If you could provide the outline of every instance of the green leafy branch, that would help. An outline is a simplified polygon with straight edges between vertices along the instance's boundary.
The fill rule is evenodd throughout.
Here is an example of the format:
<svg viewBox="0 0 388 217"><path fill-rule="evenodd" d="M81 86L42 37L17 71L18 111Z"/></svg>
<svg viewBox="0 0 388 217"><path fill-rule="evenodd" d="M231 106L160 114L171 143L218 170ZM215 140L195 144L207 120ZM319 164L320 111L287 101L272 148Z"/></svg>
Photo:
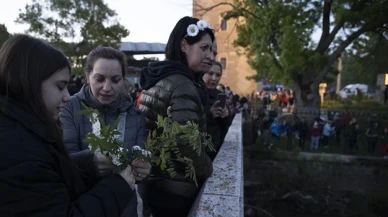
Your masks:
<svg viewBox="0 0 388 217"><path fill-rule="evenodd" d="M198 129L198 124L189 121L184 125L172 121L170 117L166 117L158 116L157 123L157 128L149 133L146 143L146 149L153 153L152 163L158 165L162 171L166 170L172 178L176 175L175 163L181 163L185 164L185 178L189 178L193 180L196 185L198 185L192 159L183 156L178 146L178 141L183 140L187 141L193 150L199 155L202 153L202 148L209 147L210 151L215 151L215 150L211 141L211 136L206 133L201 133Z"/></svg>
<svg viewBox="0 0 388 217"><path fill-rule="evenodd" d="M87 115L92 124L93 132L87 134L83 142L88 143L92 153L101 152L111 159L116 166L124 166L129 165L136 159L147 161L155 165L159 166L162 171L166 171L172 178L177 175L175 164L185 164L185 177L193 180L196 185L198 185L192 159L182 155L181 151L178 146L178 142L183 140L189 144L186 148L190 148L199 156L204 148L208 147L208 150L215 151L211 140L211 136L198 130L198 124L189 121L183 125L173 121L170 116L166 117L158 116L156 129L149 132L145 145L145 150L136 145L130 150L129 154L123 143L118 140L120 133L116 128L120 120L116 120L113 125L106 125L100 116L98 110L87 106L82 102L84 109L78 114Z"/></svg>
<svg viewBox="0 0 388 217"><path fill-rule="evenodd" d="M119 166L123 165L124 166L129 165L129 160L127 156L127 150L124 145L119 139L120 133L116 128L120 120L118 119L111 125L106 125L103 120L100 116L98 110L87 106L84 102L80 102L85 109L78 113L82 115L87 115L92 124L93 131L87 134L83 142L91 144L89 147L92 153L100 152L110 158L114 164L114 165Z"/></svg>

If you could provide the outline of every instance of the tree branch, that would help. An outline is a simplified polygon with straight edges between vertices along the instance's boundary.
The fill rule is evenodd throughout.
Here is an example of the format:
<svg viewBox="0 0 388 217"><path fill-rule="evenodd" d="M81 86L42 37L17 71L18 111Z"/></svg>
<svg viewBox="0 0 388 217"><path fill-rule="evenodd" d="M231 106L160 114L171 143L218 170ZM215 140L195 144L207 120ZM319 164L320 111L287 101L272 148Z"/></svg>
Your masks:
<svg viewBox="0 0 388 217"><path fill-rule="evenodd" d="M194 2L193 6L194 8L196 7L199 9L195 9L199 14L201 16L205 15L208 12L220 6L227 5L227 6L231 6L234 10L238 10L244 12L248 14L256 19L263 21L261 18L248 10L244 8L240 8L235 6L234 4L226 2L222 2L211 6L206 8L202 6L195 2Z"/></svg>
<svg viewBox="0 0 388 217"><path fill-rule="evenodd" d="M329 35L330 27L330 18L331 10L332 0L325 0L324 3L323 11L322 26L322 32L320 40L318 45L318 49L323 46L324 43Z"/></svg>
<svg viewBox="0 0 388 217"><path fill-rule="evenodd" d="M318 46L316 50L318 52L321 54L325 53L335 38L335 37L339 31L343 27L344 23L343 21L340 21L333 29L326 39L320 44Z"/></svg>
<svg viewBox="0 0 388 217"><path fill-rule="evenodd" d="M329 71L332 65L337 59L340 54L345 50L345 48L349 46L353 41L366 32L371 31L379 27L384 25L388 21L385 17L379 19L374 22L370 23L366 23L363 27L356 31L351 34L346 40L342 42L334 52L329 56L327 64L325 66L319 73L312 85L319 85L319 84L325 77Z"/></svg>

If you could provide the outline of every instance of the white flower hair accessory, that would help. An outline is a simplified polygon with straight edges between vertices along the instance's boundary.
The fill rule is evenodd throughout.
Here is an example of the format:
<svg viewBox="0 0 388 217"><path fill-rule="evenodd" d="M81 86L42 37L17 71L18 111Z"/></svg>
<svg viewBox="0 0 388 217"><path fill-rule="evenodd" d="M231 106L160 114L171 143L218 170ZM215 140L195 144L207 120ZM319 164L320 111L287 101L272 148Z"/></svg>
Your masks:
<svg viewBox="0 0 388 217"><path fill-rule="evenodd" d="M194 24L192 24L188 26L187 31L188 36L194 37L198 34L199 30L198 26Z"/></svg>
<svg viewBox="0 0 388 217"><path fill-rule="evenodd" d="M200 30L201 31L202 31L206 29L211 29L210 25L205 21L203 20L199 20L196 24L192 24L188 26L187 31L187 35L193 37L197 36Z"/></svg>
<svg viewBox="0 0 388 217"><path fill-rule="evenodd" d="M197 25L199 29L200 30L204 30L205 28L209 28L210 27L208 23L207 22L203 20L199 20L197 23Z"/></svg>

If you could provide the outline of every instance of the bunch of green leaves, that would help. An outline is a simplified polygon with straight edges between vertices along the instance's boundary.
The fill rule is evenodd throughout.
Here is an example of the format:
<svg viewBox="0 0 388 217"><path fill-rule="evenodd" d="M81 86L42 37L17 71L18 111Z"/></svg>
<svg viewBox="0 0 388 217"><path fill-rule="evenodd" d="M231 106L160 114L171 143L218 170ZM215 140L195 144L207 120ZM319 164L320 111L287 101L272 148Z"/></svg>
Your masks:
<svg viewBox="0 0 388 217"><path fill-rule="evenodd" d="M87 115L92 124L96 124L97 118L100 123L100 135L97 135L92 132L87 134L83 142L90 144L90 148L92 153L94 153L99 150L103 154L111 159L116 166L115 160L117 160L124 166L129 165L129 160L127 156L127 150L122 142L119 141L118 138L120 136L120 132L116 129L118 124L120 120L118 119L111 125L105 124L102 118L101 118L98 110L87 106L85 103L81 102L82 106L86 108L78 113L82 115Z"/></svg>
<svg viewBox="0 0 388 217"><path fill-rule="evenodd" d="M146 143L146 149L150 151L153 155L151 158L151 162L156 165L159 166L162 171L167 171L171 177L177 176L176 175L175 163L181 163L185 164L185 178L190 178L198 185L192 159L182 155L182 154L178 146L178 141L183 140L188 142L195 153L199 155L201 154L203 148L208 147L211 151L215 151L215 150L211 141L211 136L206 133L203 133L198 130L198 125L189 121L184 125L172 121L171 117L166 117L158 116L157 123L157 128L149 133Z"/></svg>
<svg viewBox="0 0 388 217"><path fill-rule="evenodd" d="M152 153L150 151L143 149L142 148L138 146L134 146L130 151L128 156L130 164L135 160L140 160L150 162L152 161Z"/></svg>

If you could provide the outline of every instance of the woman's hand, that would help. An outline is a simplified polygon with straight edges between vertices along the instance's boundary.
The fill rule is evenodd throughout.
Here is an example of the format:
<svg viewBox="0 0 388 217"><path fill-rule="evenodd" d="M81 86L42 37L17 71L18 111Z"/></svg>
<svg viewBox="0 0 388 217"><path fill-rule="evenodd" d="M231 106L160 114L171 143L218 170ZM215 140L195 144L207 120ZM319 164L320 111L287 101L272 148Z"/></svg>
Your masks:
<svg viewBox="0 0 388 217"><path fill-rule="evenodd" d="M97 168L98 174L101 176L106 176L112 173L113 169L114 171L114 166L110 159L109 159L104 155L100 153L94 153L93 158L95 164Z"/></svg>
<svg viewBox="0 0 388 217"><path fill-rule="evenodd" d="M221 117L223 110L224 109L220 107L220 101L216 101L212 106L210 109L210 112L213 118L216 118Z"/></svg>
<svg viewBox="0 0 388 217"><path fill-rule="evenodd" d="M129 164L124 170L119 173L119 175L121 175L125 180L131 188L133 190L135 187L135 181L136 183L134 175L132 171L132 168Z"/></svg>
<svg viewBox="0 0 388 217"><path fill-rule="evenodd" d="M229 116L230 112L229 114L229 110L226 106L222 111L221 116L221 118L225 118Z"/></svg>
<svg viewBox="0 0 388 217"><path fill-rule="evenodd" d="M151 171L151 167L152 167L150 163L146 161L140 160L134 160L132 163L133 172L135 177L136 181L141 181L145 178L150 175Z"/></svg>

